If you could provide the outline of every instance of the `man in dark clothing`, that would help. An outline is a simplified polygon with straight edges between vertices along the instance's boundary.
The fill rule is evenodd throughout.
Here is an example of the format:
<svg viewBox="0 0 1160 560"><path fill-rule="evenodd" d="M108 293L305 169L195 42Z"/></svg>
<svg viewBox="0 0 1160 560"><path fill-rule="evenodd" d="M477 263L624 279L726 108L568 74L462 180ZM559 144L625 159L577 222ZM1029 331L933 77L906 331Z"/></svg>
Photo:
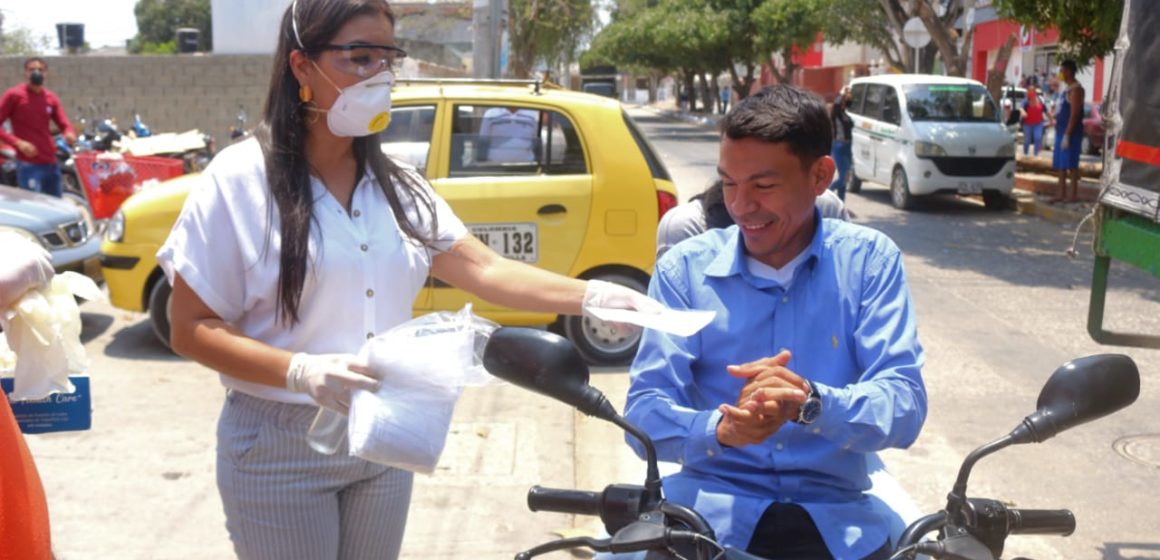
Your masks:
<svg viewBox="0 0 1160 560"><path fill-rule="evenodd" d="M11 126L11 133L0 128L0 140L16 148L18 161L17 177L20 188L61 197L61 172L56 159L54 143L49 125L50 121L56 124L62 135L69 144L75 143L75 134L56 95L44 86L48 66L43 58L35 57L26 60L24 66L25 82L7 90L0 99L0 125L7 121Z"/></svg>

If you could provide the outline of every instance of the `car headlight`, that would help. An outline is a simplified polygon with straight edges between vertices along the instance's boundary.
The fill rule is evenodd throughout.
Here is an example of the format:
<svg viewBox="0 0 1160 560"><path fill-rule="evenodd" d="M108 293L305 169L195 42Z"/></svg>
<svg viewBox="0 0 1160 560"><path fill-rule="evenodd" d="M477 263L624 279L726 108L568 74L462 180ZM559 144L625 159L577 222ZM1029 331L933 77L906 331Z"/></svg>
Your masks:
<svg viewBox="0 0 1160 560"><path fill-rule="evenodd" d="M915 153L917 157L927 158L934 157L944 157L948 154L943 147L935 143L923 141L915 141Z"/></svg>
<svg viewBox="0 0 1160 560"><path fill-rule="evenodd" d="M996 155L997 157L1008 158L1014 158L1016 154L1016 150L1014 142L1013 142L1002 145Z"/></svg>
<svg viewBox="0 0 1160 560"><path fill-rule="evenodd" d="M122 210L117 210L106 224L106 239L112 242L122 242L124 237L125 227L125 218Z"/></svg>
<svg viewBox="0 0 1160 560"><path fill-rule="evenodd" d="M40 247L47 248L43 241L35 234L25 229L17 227L0 225L0 232L11 232L27 239Z"/></svg>

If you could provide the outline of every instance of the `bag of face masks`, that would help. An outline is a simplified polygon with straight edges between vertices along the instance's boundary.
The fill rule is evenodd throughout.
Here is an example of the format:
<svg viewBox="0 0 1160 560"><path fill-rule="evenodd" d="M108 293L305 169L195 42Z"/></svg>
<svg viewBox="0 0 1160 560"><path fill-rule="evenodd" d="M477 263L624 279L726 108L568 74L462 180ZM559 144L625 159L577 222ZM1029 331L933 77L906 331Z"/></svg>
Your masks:
<svg viewBox="0 0 1160 560"><path fill-rule="evenodd" d="M374 462L425 474L433 472L444 447L457 400L464 386L482 386L494 380L482 367L482 354L488 338L498 325L473 315L469 305L460 311L432 313L409 321L367 341L360 354L382 384L377 392L355 391L350 408L348 432L350 454Z"/></svg>

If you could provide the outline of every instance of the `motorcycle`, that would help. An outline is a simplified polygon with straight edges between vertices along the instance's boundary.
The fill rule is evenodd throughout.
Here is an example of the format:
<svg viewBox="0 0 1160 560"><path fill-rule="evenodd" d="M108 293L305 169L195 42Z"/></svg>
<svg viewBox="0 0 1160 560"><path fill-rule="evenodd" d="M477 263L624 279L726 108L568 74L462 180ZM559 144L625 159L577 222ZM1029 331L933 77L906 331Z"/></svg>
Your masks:
<svg viewBox="0 0 1160 560"><path fill-rule="evenodd" d="M610 553L646 552L649 560L687 558L708 559L761 560L754 555L718 544L712 528L696 510L664 500L655 448L649 436L621 416L601 392L588 384L589 370L577 350L564 338L546 331L522 328L501 328L492 333L484 350L483 365L493 375L521 387L569 404L585 414L613 423L641 442L646 454L646 477L643 485L613 484L598 492L538 487L530 488L527 499L529 510L599 516L611 538L571 537L542 544L515 555L516 560L525 560L553 551L581 548ZM1007 537L1021 534L1070 535L1076 527L1075 517L1070 510L1014 509L997 500L967 497L967 484L972 468L980 459L1013 445L1042 442L1065 430L1116 412L1134 402L1139 394L1139 371L1129 356L1104 354L1075 359L1056 369L1039 394L1037 409L1006 435L977 448L965 457L944 509L912 522L900 537L890 560L914 559L919 555L956 560L995 560L1001 556ZM933 540L923 540L928 534L938 532Z"/></svg>

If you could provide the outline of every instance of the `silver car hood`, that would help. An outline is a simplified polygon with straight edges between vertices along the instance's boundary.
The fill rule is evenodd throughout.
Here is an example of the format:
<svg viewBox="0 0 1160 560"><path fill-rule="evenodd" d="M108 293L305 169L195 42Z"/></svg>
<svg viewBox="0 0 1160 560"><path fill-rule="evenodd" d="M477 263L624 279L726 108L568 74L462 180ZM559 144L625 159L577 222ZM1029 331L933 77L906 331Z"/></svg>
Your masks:
<svg viewBox="0 0 1160 560"><path fill-rule="evenodd" d="M55 197L7 186L0 185L0 226L18 227L38 234L52 230L61 225L78 221L82 219L80 211L72 204Z"/></svg>

